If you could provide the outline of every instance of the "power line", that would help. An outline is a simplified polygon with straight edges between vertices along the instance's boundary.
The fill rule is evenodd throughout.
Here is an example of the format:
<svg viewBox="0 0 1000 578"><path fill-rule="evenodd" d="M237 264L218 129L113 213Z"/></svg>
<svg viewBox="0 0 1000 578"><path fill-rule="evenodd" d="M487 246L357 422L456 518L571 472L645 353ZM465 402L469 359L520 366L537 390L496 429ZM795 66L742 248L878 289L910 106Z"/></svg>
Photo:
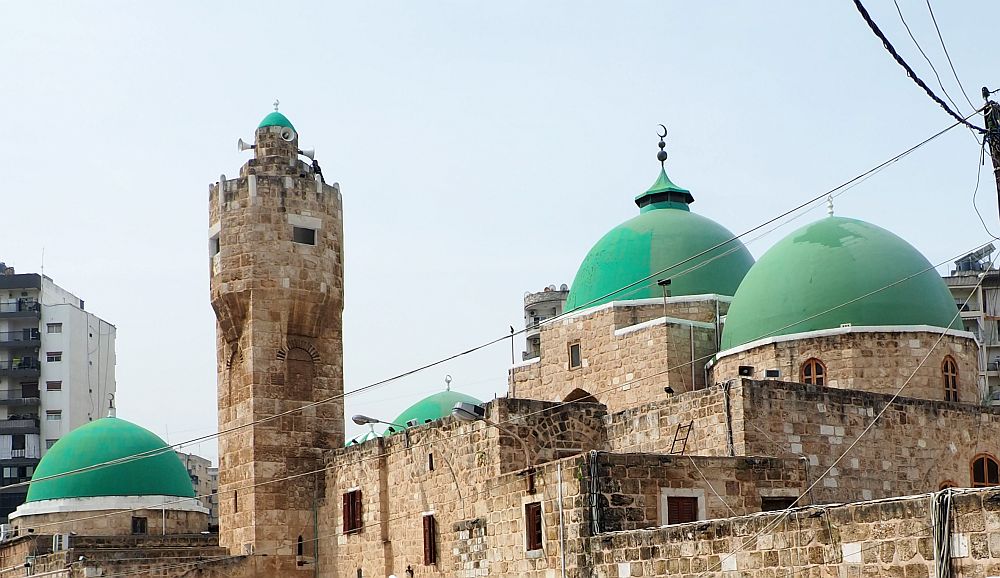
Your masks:
<svg viewBox="0 0 1000 578"><path fill-rule="evenodd" d="M933 270L942 264L946 263L952 259L947 259L936 265L931 265L917 272L859 296L802 319L796 321L765 334L759 336L755 340L762 339L804 322L866 298L923 274ZM332 463L318 469L246 485L223 492L216 495L224 495L230 491L234 492L301 478L312 475L317 475L333 468L340 468L360 464L364 462L379 459L383 456L380 454L348 463ZM690 361L685 361L655 373L632 380L629 384L634 385L688 366L698 361L703 361L717 355L713 353ZM41 524L32 527L36 529L54 525L61 525L73 522L118 515L134 511L133 509L121 510L55 522ZM432 447L441 442L452 440L468 435L472 435L476 431L471 429L466 433L454 433L446 437L427 441L419 444L403 446L402 450L411 450L422 447ZM570 401L562 401L535 411L517 416L518 421L537 415L574 403ZM153 509L212 495L212 493L192 498L179 498L148 507ZM617 390L622 385L617 385L594 392L594 394L602 394ZM831 469L827 469L805 493L808 493ZM497 423L501 426L514 423L515 418L511 418ZM937 346L946 333L944 330L933 348L928 352L928 356ZM41 479L48 479L72 474L75 472L65 472L67 473ZM907 379L907 383L915 375L916 371ZM153 451L163 452L166 448L161 448ZM964 251L958 255L964 255L970 251ZM970 299L975 290L973 290L966 302ZM971 250L980 249L982 245ZM856 443L860 440L860 435ZM123 459L135 456L130 456Z"/></svg>
<svg viewBox="0 0 1000 578"><path fill-rule="evenodd" d="M945 95L948 100L955 109L960 109L944 86L939 74L934 65L915 37L904 17L899 4L898 0L893 0L896 9L902 24L919 52L930 67L937 81L939 87ZM975 110L975 105L971 107Z"/></svg>
<svg viewBox="0 0 1000 578"><path fill-rule="evenodd" d="M930 0L925 0L929 12L935 29L941 45L954 77L963 95L971 107L974 109L976 108L969 98L967 92L961 82L947 48L938 24L933 10L931 6Z"/></svg>
<svg viewBox="0 0 1000 578"><path fill-rule="evenodd" d="M918 86L922 88L929 97L937 103L950 115L960 123L982 134L986 133L986 130L970 123L952 109L931 90L926 84L901 57L888 39L872 19L860 0L854 0L854 4L872 31L882 42L885 48L899 65L904 68L908 75Z"/></svg>
<svg viewBox="0 0 1000 578"><path fill-rule="evenodd" d="M57 474L36 479L31 481L45 481L82 473L150 457L173 451L173 449L219 437L256 425L267 422L314 407L342 399L348 396L375 388L485 348L510 338L511 334L506 334L480 345L356 389L237 426L174 444ZM849 180L765 222L699 253L662 270L548 320L542 323L550 323L582 309L593 302L618 293L645 281L656 278L664 272L691 261L798 211L805 207L840 190L853 185L889 165L894 163L961 124L956 122L902 152ZM6 488L24 487L32 482L22 482L6 486ZM524 333L528 328L524 328L514 334ZM680 272L670 278L675 278L686 272ZM834 308L816 315L821 315L837 308ZM795 323L810 320L813 316ZM868 297L871 293L859 298ZM677 367L685 367L686 363ZM786 328L779 328L776 332Z"/></svg>

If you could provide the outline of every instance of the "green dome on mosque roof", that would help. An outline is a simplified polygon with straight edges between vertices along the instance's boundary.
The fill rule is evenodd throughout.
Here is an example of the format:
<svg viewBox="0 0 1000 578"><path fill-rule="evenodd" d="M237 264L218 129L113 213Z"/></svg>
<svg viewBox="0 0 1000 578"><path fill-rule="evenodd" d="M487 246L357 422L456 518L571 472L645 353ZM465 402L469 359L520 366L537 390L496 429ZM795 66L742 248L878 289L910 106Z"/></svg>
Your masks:
<svg viewBox="0 0 1000 578"><path fill-rule="evenodd" d="M194 490L187 470L172 448L156 435L140 426L119 418L109 417L91 422L72 431L49 449L36 468L28 490L27 502L56 499L107 496L138 496L155 495L185 497L194 497ZM77 473L72 472L138 454L146 455L127 461ZM44 478L69 474L51 479Z"/></svg>
<svg viewBox="0 0 1000 578"><path fill-rule="evenodd" d="M483 404L481 400L462 393L450 390L446 390L429 396L415 403L401 413L392 423L400 425L406 425L408 421L415 420L418 424L422 424L446 417L451 415L452 409L456 403L463 402L475 404ZM391 435L397 429L391 426L385 430L385 435Z"/></svg>
<svg viewBox="0 0 1000 578"><path fill-rule="evenodd" d="M272 126L286 127L295 130L294 127L285 115L277 111L274 111L267 115L261 122L257 129Z"/></svg>
<svg viewBox="0 0 1000 578"><path fill-rule="evenodd" d="M924 325L961 330L963 326L957 317L955 301L941 278L923 255L903 239L882 228L860 220L830 216L796 230L768 250L746 275L729 308L722 338L723 351L763 338L839 327L847 322L855 326L881 326Z"/></svg>
<svg viewBox="0 0 1000 578"><path fill-rule="evenodd" d="M601 305L612 301L662 297L662 289L656 284L659 279L671 278L670 292L672 296L707 294L733 295L754 260L740 240L732 240L734 236L728 229L709 219L691 212L688 206L694 200L689 191L674 184L661 168L660 176L650 189L638 196L635 201L640 207L640 214L613 228L592 247L579 267L571 287L565 310Z"/></svg>

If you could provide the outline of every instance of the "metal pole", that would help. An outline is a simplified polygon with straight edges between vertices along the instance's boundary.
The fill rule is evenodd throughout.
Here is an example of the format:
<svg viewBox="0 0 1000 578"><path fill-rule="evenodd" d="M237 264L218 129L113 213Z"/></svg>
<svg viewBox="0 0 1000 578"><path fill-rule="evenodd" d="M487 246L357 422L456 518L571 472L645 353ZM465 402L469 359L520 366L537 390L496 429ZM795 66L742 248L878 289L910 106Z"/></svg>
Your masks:
<svg viewBox="0 0 1000 578"><path fill-rule="evenodd" d="M987 87L982 87L983 96L986 101L983 111L985 122L986 133L984 136L985 146L988 146L993 167L995 180L997 186L998 198L998 210L1000 210L1000 106L994 101L989 98L990 92Z"/></svg>

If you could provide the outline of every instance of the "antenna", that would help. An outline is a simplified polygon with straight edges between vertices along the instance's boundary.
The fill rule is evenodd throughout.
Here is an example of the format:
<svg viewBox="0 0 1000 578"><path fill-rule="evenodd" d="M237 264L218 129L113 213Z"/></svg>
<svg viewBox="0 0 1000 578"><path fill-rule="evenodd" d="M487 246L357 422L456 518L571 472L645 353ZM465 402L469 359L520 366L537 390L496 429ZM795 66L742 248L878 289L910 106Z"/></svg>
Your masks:
<svg viewBox="0 0 1000 578"><path fill-rule="evenodd" d="M44 245L41 250L41 259L40 272L43 276L44 274L44 268L45 250Z"/></svg>

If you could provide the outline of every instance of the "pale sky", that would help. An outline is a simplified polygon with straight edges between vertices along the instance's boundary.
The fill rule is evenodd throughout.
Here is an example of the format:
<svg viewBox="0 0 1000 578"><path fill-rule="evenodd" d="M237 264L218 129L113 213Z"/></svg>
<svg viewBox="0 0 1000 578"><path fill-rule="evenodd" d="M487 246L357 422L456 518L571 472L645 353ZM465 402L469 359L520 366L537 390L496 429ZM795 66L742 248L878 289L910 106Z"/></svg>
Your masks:
<svg viewBox="0 0 1000 578"><path fill-rule="evenodd" d="M299 131L302 148L315 147L327 180L342 183L346 255L345 370L348 391L508 333L508 326L523 327L522 293L571 281L583 256L600 235L638 212L632 199L652 183L658 173L656 124L669 126L667 171L697 199L692 209L737 233L841 183L949 125L952 120L905 77L848 1L688 2L240 2L8 2L0 4L0 93L7 137L0 140L6 220L0 230L0 258L20 272L38 272L44 247L46 275L86 300L87 308L118 327L118 414L178 442L216 431L214 317L208 299L207 186L222 174L235 176L248 155L236 151L237 138L248 140L275 98ZM936 264L988 239L971 206L980 148L968 131L956 129L837 198L836 213L871 221L906 238ZM408 405L443 388L445 374L453 375L453 388L486 399L505 394L510 347L506 343L348 399L346 410L390 420ZM1000 87L995 54L975 24L1000 19L1000 3L933 1L936 15L961 80L977 107L981 85ZM947 66L923 0L900 0L905 17L964 114L971 112ZM911 65L936 89L935 78L904 31L891 1L867 0L869 10ZM747 246L757 258L786 233L825 214L825 202L804 216ZM988 224L998 229L995 185L987 167L978 197ZM214 441L188 449L215 459Z"/></svg>

